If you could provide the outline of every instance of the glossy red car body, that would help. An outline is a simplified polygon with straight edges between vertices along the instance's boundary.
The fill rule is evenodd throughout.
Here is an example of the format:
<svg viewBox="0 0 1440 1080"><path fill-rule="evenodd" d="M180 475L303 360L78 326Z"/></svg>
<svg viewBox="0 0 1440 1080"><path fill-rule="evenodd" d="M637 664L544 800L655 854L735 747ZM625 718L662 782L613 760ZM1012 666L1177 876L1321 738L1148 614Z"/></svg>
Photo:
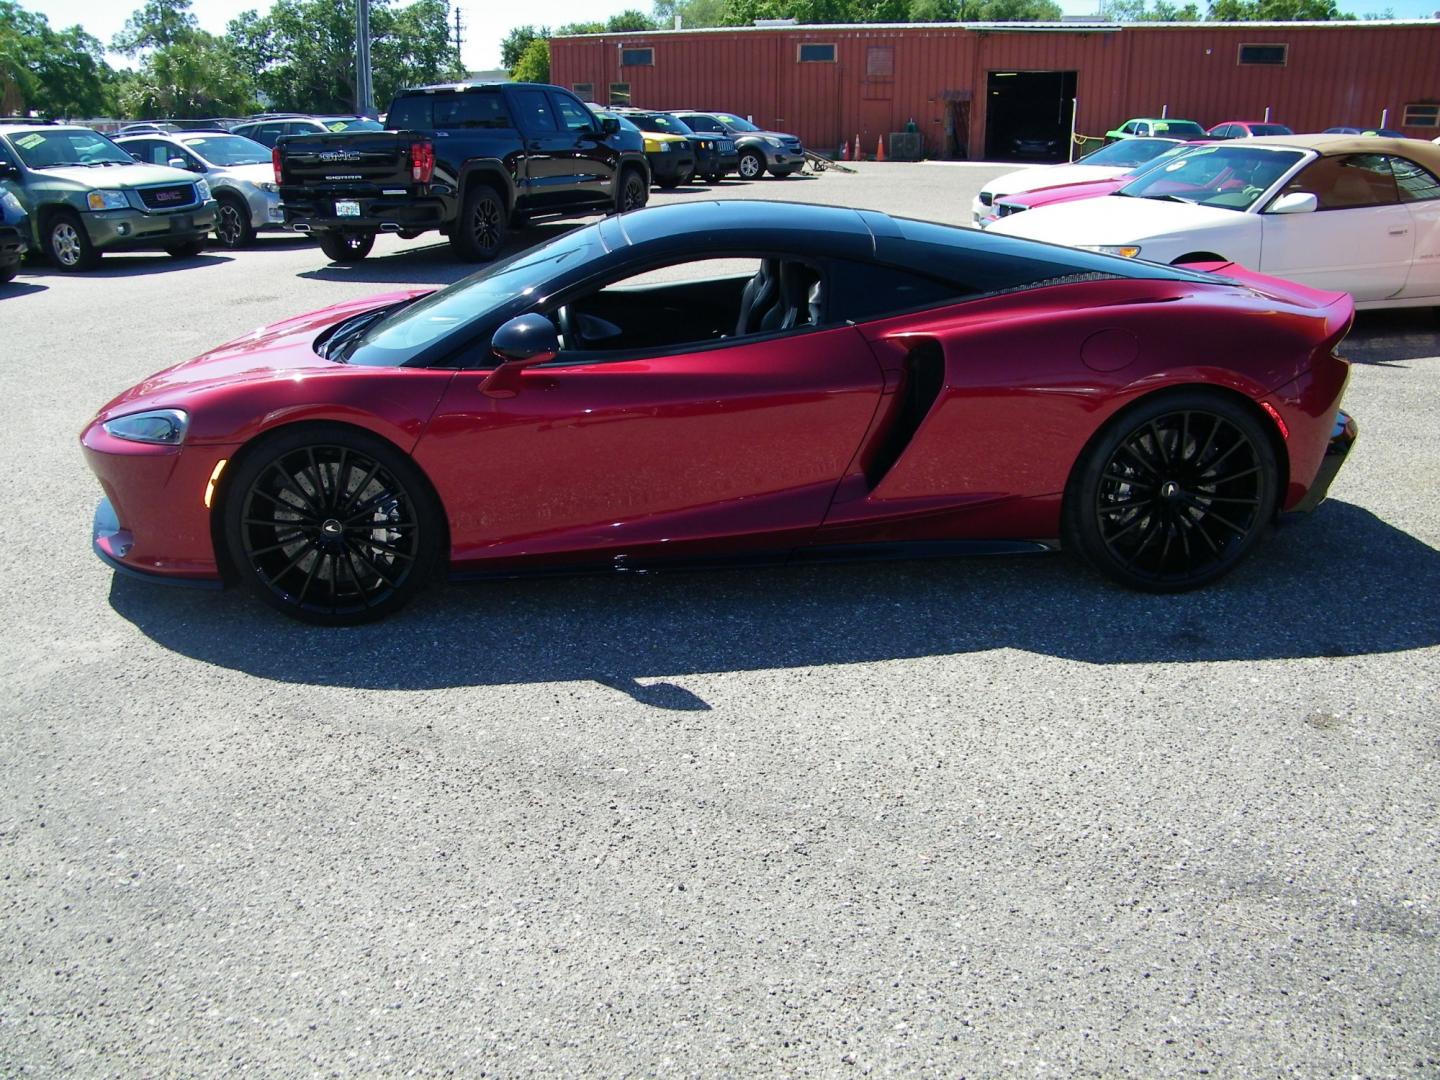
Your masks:
<svg viewBox="0 0 1440 1080"><path fill-rule="evenodd" d="M1092 275L898 314L683 353L527 368L508 397L485 392L486 370L449 367L367 367L333 362L316 353L316 338L348 317L421 291L351 302L277 324L151 377L108 403L82 433L83 452L113 508L115 521L96 531L96 550L114 566L166 578L218 584L227 571L216 524L236 458L268 433L316 421L352 426L383 439L418 464L444 512L450 570L504 573L561 566L622 566L748 554L819 554L853 545L944 541L1013 542L1015 550L1057 545L1067 480L1096 432L1125 407L1166 388L1213 386L1263 409L1281 460L1284 509L1323 495L1322 469L1349 366L1333 355L1353 316L1349 298L1276 281L1225 264L1213 276L1126 278L1124 261L1103 259L1118 276ZM944 381L900 447L893 443L906 403L907 358L920 344L940 351ZM182 446L149 445L114 438L103 424L146 409L185 408L191 423ZM909 227L881 215L803 208L857 219L878 235ZM1001 250L1078 254L1006 238ZM633 214L598 225L614 235Z"/></svg>

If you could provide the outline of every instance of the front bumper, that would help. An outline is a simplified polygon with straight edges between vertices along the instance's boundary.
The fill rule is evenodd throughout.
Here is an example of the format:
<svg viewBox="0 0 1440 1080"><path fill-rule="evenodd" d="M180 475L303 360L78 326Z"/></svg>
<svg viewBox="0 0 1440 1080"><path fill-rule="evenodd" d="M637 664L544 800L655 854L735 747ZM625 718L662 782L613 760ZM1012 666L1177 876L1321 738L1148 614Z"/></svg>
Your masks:
<svg viewBox="0 0 1440 1080"><path fill-rule="evenodd" d="M695 171L697 175L708 177L725 175L737 172L739 165L739 156L738 151L719 152L714 150L695 149L696 161Z"/></svg>
<svg viewBox="0 0 1440 1080"><path fill-rule="evenodd" d="M19 229L13 226L0 226L0 265L19 260L28 250L27 242Z"/></svg>
<svg viewBox="0 0 1440 1080"><path fill-rule="evenodd" d="M1315 478L1305 496L1291 509L1290 514L1310 513L1324 500L1336 475L1346 459L1358 437L1358 427L1353 418L1343 411L1339 411L1326 450Z"/></svg>
<svg viewBox="0 0 1440 1080"><path fill-rule="evenodd" d="M215 225L217 204L213 199L192 207L179 210L160 212L144 212L131 208L84 213L83 218L91 242L97 250L115 250L152 247L184 243L203 238Z"/></svg>
<svg viewBox="0 0 1440 1080"><path fill-rule="evenodd" d="M651 167L653 183L685 182L695 174L695 160L693 154L686 152L657 152L645 154Z"/></svg>
<svg viewBox="0 0 1440 1080"><path fill-rule="evenodd" d="M250 214L252 228L257 230L284 229L284 208L278 193L255 188L246 189L237 186L231 190L243 197Z"/></svg>
<svg viewBox="0 0 1440 1080"><path fill-rule="evenodd" d="M213 590L223 589L223 582L220 578L177 577L148 570L122 561L133 551L134 540L130 531L122 527L109 498L102 498L97 506L92 525L92 548L97 556L115 571L123 575L158 584Z"/></svg>

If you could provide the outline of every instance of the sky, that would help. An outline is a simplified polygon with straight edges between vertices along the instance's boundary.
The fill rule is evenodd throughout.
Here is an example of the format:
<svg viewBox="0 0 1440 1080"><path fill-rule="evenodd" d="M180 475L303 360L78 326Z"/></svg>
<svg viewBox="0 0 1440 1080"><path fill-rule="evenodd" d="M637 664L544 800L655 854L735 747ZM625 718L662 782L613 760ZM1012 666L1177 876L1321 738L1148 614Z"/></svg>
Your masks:
<svg viewBox="0 0 1440 1080"><path fill-rule="evenodd" d="M522 6L463 0L457 4L452 0L452 9L459 7L464 28L462 56L469 71L499 68L500 60L499 44L513 27L527 24L557 26L572 22L598 21L628 8L648 8L647 0L528 0ZM44 14L56 30L77 24L106 44L122 27L131 10L141 4L117 0L101 5L94 0L20 0L21 7ZM192 8L202 28L212 33L223 33L228 22L247 8L268 9L269 0L193 0ZM1398 18L1429 18L1440 6L1439 0L1342 0L1340 7L1360 15L1391 9ZM1059 0L1066 15L1093 14L1098 8L1097 0ZM123 57L111 56L112 64L126 63Z"/></svg>

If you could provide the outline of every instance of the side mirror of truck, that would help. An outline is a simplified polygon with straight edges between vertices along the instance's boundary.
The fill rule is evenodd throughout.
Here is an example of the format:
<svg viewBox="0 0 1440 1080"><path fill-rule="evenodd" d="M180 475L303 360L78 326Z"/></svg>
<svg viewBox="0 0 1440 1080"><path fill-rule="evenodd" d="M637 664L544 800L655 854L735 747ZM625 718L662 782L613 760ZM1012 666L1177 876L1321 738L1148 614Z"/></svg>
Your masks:
<svg viewBox="0 0 1440 1080"><path fill-rule="evenodd" d="M614 117L602 117L600 120L601 133L606 136L612 136L619 133L621 129L619 120Z"/></svg>

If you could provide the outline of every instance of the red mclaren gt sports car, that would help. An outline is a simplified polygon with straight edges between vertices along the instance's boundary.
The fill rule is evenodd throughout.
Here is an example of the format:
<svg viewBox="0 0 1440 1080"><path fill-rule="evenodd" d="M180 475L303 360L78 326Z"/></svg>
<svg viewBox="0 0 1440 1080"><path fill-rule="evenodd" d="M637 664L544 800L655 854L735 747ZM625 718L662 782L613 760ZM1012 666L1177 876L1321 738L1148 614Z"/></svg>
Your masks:
<svg viewBox="0 0 1440 1080"><path fill-rule="evenodd" d="M1119 583L1162 592L1210 583L1245 556L1279 512L1314 508L1355 438L1354 424L1338 409L1349 368L1334 352L1353 320L1351 299L1263 277L1233 266L1171 267L852 209L735 200L638 210L571 232L444 289L386 295L283 321L151 377L108 403L82 433L83 452L104 489L92 536L97 554L118 571L174 582L247 585L286 614L325 624L357 622L393 611L443 567L455 575L511 575L534 570L649 567L722 558L812 559L1073 549Z"/></svg>

